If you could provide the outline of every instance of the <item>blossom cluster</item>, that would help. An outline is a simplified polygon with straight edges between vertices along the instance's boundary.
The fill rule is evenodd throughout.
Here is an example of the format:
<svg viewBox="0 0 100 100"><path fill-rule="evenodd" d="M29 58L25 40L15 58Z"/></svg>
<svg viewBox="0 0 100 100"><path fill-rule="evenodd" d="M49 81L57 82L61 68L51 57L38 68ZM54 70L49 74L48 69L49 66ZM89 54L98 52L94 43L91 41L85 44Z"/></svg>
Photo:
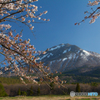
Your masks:
<svg viewBox="0 0 100 100"><path fill-rule="evenodd" d="M38 10L38 6L34 5L34 1L35 2L39 0L0 0L0 55L1 53L4 57L4 60L0 62L0 64L4 65L5 67L0 68L0 75L4 75L6 73L3 73L7 71L9 72L8 74L9 76L14 75L19 76L23 84L27 85L24 80L24 78L25 78L30 81L36 84L39 83L34 79L37 79L37 77L40 81L41 83L43 80L47 80L47 81L56 83L61 80L59 80L58 76L53 77L49 76L50 74L50 69L48 66L44 66L42 62L38 62L37 64L37 60L40 59L34 55L36 55L45 54L47 50L45 51L36 51L35 46L30 44L30 39L24 40L20 37L22 37L22 31L19 33L16 32L16 30L12 30L12 28L13 26L9 23L14 22L15 25L17 20L18 21L23 24L24 24L29 27L30 30L33 30L34 26L33 24L36 23L35 20L50 21L50 19L48 19L42 18L42 15L48 13L48 11L44 11L41 13L37 14ZM30 73L36 75L36 77L31 76L31 75L29 76Z"/></svg>
<svg viewBox="0 0 100 100"><path fill-rule="evenodd" d="M85 21L86 19L90 18L91 19L89 23L90 23L90 24L95 22L96 20L100 15L100 9L99 11L100 7L97 7L94 11L93 8L91 8L92 12L85 11L84 14L89 14L89 15L84 17L84 18L81 22L77 23L74 24L77 25L77 24L80 25L80 23ZM100 4L100 0L94 0L93 2L89 1L88 6L95 6Z"/></svg>
<svg viewBox="0 0 100 100"><path fill-rule="evenodd" d="M88 4L90 6L98 5L98 4L100 1L100 0L96 0L92 2L90 0Z"/></svg>
<svg viewBox="0 0 100 100"><path fill-rule="evenodd" d="M26 40L24 40L20 37L22 37L22 34L19 34L14 31L16 30L12 30L12 28L13 26L9 24L9 22L13 22L18 21L28 26L30 30L33 30L34 26L33 24L35 23L35 19L40 20L46 21L50 21L50 19L47 19L40 17L44 14L48 13L48 11L43 11L42 13L36 14L38 10L38 6L34 5L34 1L35 2L39 0L0 0L0 55L1 53L4 57L4 60L1 62L0 63L1 64L5 65L4 70L5 71L12 70L9 74L10 76L13 72L15 76L16 75L20 76L20 80L25 84L23 77L34 83L38 83L35 80L35 78L31 76L27 76L27 72L28 73L34 74L32 73L38 74L36 75L42 79L40 80L44 79L41 77L48 76L49 70L51 70L47 67L44 67L42 63L37 63L36 60L39 59L34 56L37 54L41 54L41 53L45 54L47 52L43 51L45 52L40 51L36 51L34 45L31 45L30 43L30 39ZM2 70L0 68L0 75L4 74Z"/></svg>
<svg viewBox="0 0 100 100"><path fill-rule="evenodd" d="M35 2L39 0L0 0L0 23L11 20L13 21L15 20L20 21L20 22L25 24L26 25L27 25L32 31L34 27L35 26L31 24L35 23L35 19L46 21L50 21L50 19L41 18L42 15L47 13L49 11L43 11L42 13L38 14L35 13L38 11L38 6L34 5L34 1Z"/></svg>
<svg viewBox="0 0 100 100"><path fill-rule="evenodd" d="M31 76L29 76L31 77L27 76L28 71L30 71L28 72L32 74L34 73L38 73L40 74L41 72L41 77L43 76L47 76L50 69L51 68L49 68L45 66L43 66L43 65L40 61L40 63L35 62L37 61L35 60L39 59L34 56L37 52L38 54L37 50L36 52L35 49L34 45L30 45L30 39L26 40L22 40L20 35L18 33L16 36L12 36L12 32L10 31L8 32L8 36L5 34L6 35L0 34L0 43L1 47L0 52L2 52L3 56L4 54L5 60L6 61L8 62L3 62L4 65L10 64L8 65L11 67L6 67L5 65L4 69L6 71L11 70L12 68L12 72L16 73L14 74L20 76L21 78L20 79L24 82L22 83L26 83L21 79L23 79L22 76L23 77L35 83L37 83ZM39 54L41 53L45 54L45 52L39 51ZM1 72L0 70L0 74L3 74L2 70ZM24 66L22 62L25 62L23 63L27 65ZM11 73L10 74L11 76Z"/></svg>

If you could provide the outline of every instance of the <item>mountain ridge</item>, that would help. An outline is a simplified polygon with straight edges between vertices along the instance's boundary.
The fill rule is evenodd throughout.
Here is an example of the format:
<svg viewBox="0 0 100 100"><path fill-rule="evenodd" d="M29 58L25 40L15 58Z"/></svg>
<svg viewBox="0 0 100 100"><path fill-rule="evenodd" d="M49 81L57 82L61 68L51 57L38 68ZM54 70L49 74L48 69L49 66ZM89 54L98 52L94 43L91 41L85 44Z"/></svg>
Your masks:
<svg viewBox="0 0 100 100"><path fill-rule="evenodd" d="M92 66L91 68L96 66L100 66L100 54L97 53L92 51L87 51L82 49L75 45L73 45L66 43L68 44L60 44L56 46L54 46L48 49L46 54L42 54L39 56L38 56L40 59L38 61L44 62L44 65L48 65L50 68L52 73L53 72L57 71L59 72L63 72L67 70L71 70L76 68L81 67L85 65Z"/></svg>

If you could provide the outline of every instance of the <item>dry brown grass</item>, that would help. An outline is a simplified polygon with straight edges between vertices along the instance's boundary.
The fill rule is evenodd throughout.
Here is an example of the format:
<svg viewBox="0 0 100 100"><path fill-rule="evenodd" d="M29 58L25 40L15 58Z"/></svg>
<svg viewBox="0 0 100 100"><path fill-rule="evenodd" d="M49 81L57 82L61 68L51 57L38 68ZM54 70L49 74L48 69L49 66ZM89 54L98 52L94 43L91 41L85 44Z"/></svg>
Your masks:
<svg viewBox="0 0 100 100"><path fill-rule="evenodd" d="M86 99L95 100L91 98L96 98L96 100L100 100L100 96L96 97L77 97L63 96L38 96L36 97L8 97L0 98L0 100L78 100L83 99L84 100Z"/></svg>

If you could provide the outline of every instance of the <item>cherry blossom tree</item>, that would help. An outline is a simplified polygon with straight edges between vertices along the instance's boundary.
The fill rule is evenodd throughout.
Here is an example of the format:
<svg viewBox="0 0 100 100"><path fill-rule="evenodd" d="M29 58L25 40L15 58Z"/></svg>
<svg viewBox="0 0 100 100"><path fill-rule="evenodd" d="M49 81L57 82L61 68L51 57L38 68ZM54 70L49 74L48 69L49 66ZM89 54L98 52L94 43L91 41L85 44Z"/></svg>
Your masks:
<svg viewBox="0 0 100 100"><path fill-rule="evenodd" d="M92 7L91 10L91 12L87 11L84 12L84 14L87 14L82 21L81 21L77 23L74 24L77 25L81 25L79 24L83 22L87 19L91 19L89 23L90 23L90 24L95 22L95 21L100 15L100 8L99 3L100 5L100 0L95 0L91 2L91 1L88 2L88 6L97 6L95 10L94 11Z"/></svg>
<svg viewBox="0 0 100 100"><path fill-rule="evenodd" d="M34 5L34 1L35 2L39 0L0 0L0 54L4 56L3 58L5 58L0 62L1 66L2 64L5 65L4 70L9 72L8 75L11 75L12 73L13 72L15 75L20 76L20 81L21 79L23 83L26 84L23 78L25 78L34 83L38 83L37 82L34 78L34 77L27 75L28 72L33 73L35 73L40 79L40 81L43 81L45 79L49 79L52 83L52 81L56 82L58 81L58 77L52 78L49 75L50 72L49 67L42 65L44 64L40 62L38 63L35 61L38 59L35 55L37 54L41 54L41 53L45 54L47 52L43 51L45 52L40 51L36 51L34 45L31 45L30 43L30 39L26 40L23 40L22 37L22 30L18 35L17 30L13 30L11 24L9 23L14 22L16 25L16 22L19 22L27 26L31 30L35 29L34 28L34 26L35 20L50 21L50 19L46 19L42 18L42 15L47 13L49 11L44 11L38 14L36 14L38 11L38 6ZM0 75L4 74L1 67L0 71ZM9 71L10 70L11 70L13 71Z"/></svg>

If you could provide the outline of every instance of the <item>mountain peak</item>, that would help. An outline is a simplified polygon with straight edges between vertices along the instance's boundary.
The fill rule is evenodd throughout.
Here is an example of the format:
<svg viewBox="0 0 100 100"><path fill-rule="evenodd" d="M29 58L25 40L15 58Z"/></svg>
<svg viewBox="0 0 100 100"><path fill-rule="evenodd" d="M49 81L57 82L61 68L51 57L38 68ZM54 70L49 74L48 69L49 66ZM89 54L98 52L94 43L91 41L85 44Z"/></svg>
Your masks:
<svg viewBox="0 0 100 100"><path fill-rule="evenodd" d="M49 51L52 51L63 48L64 49L72 48L73 49L81 49L75 45L72 45L68 43L64 44L64 43L58 45L57 45L50 48L49 47Z"/></svg>
<svg viewBox="0 0 100 100"><path fill-rule="evenodd" d="M49 49L46 54L43 55L42 53L39 57L40 59L37 61L41 61L45 63L45 65L51 66L50 67L52 72L57 71L62 71L62 72L67 70L70 69L85 66L83 65L96 66L100 65L100 54L99 54L92 52L84 50L75 45L73 45L66 43L67 44L61 43L63 44L60 44L56 46L54 46L50 48Z"/></svg>

